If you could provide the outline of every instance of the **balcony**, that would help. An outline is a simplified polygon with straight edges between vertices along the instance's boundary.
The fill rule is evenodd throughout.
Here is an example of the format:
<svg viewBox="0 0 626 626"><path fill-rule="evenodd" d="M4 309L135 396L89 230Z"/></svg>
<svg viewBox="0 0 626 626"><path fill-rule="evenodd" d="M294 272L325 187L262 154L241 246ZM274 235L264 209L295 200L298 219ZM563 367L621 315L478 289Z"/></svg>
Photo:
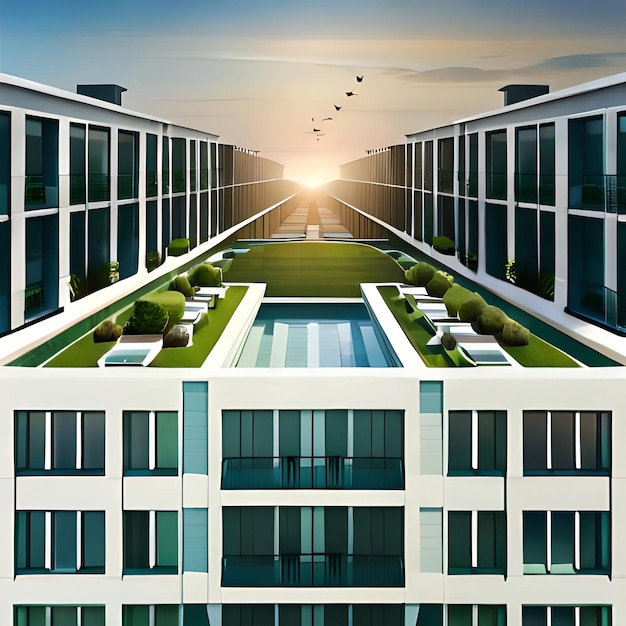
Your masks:
<svg viewBox="0 0 626 626"><path fill-rule="evenodd" d="M383 490L404 489L403 463L401 458L381 458L326 456L299 457L293 456L273 457L225 458L222 467L222 489L228 490L237 489L360 489Z"/></svg>
<svg viewBox="0 0 626 626"><path fill-rule="evenodd" d="M280 555L241 555L224 557L222 565L222 587L278 587L282 586L299 587L402 587L404 583L403 558L398 556L329 554L284 554Z"/></svg>

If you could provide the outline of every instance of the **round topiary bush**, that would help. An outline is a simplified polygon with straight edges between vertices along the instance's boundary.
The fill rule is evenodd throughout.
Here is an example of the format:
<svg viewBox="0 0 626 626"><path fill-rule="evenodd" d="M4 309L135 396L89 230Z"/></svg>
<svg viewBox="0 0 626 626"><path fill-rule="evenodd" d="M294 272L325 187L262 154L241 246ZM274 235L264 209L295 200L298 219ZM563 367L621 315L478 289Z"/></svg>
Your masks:
<svg viewBox="0 0 626 626"><path fill-rule="evenodd" d="M193 267L188 273L189 282L193 286L207 287L212 286L221 286L221 273L220 268L217 268L207 262Z"/></svg>
<svg viewBox="0 0 626 626"><path fill-rule="evenodd" d="M449 351L454 350L457 344L455 337L451 334L446 332L442 334L441 340L441 344L445 349Z"/></svg>
<svg viewBox="0 0 626 626"><path fill-rule="evenodd" d="M462 303L473 296L473 293L468 289L457 284L453 284L445 293L443 297L443 301L446 307L449 316L454 317L458 315L458 311Z"/></svg>
<svg viewBox="0 0 626 626"><path fill-rule="evenodd" d="M181 347L186 347L189 341L189 334L187 328L181 325L176 325L164 336L163 345L164 348Z"/></svg>
<svg viewBox="0 0 626 626"><path fill-rule="evenodd" d="M179 256L189 251L189 239L185 238L173 239L168 246L168 254L171 256Z"/></svg>
<svg viewBox="0 0 626 626"><path fill-rule="evenodd" d="M469 297L460 304L458 311L458 316L461 321L468 322L476 320L487 305L486 301L478 294L474 292L471 297Z"/></svg>
<svg viewBox="0 0 626 626"><path fill-rule="evenodd" d="M169 290L178 292L182 293L185 298L194 296L195 290L191 285L187 276L180 275L175 277L169 286Z"/></svg>
<svg viewBox="0 0 626 626"><path fill-rule="evenodd" d="M435 297L443 297L447 291L451 288L450 276L441 272L436 272L426 286L426 290L429 295Z"/></svg>
<svg viewBox="0 0 626 626"><path fill-rule="evenodd" d="M524 346L529 344L529 330L514 320L508 319L504 325L501 333L498 337L498 339L508 346Z"/></svg>
<svg viewBox="0 0 626 626"><path fill-rule="evenodd" d="M105 320L94 330L93 337L94 343L115 341L122 335L122 327L118 324L115 323L110 320Z"/></svg>
<svg viewBox="0 0 626 626"><path fill-rule="evenodd" d="M423 261L420 261L409 269L405 271L405 280L410 284L417 286L426 286L428 282L432 279L436 272L436 269L431 265Z"/></svg>
<svg viewBox="0 0 626 626"><path fill-rule="evenodd" d="M185 298L183 294L177 291L165 291L163 292L153 292L142 297L139 301L147 301L155 303L163 307L167 312L169 320L168 326L171 328L180 321L184 314L185 304Z"/></svg>
<svg viewBox="0 0 626 626"><path fill-rule="evenodd" d="M166 309L158 303L143 299L135 301L133 314L127 323L124 329L124 334L159 334L163 333L168 323L168 313Z"/></svg>
<svg viewBox="0 0 626 626"><path fill-rule="evenodd" d="M500 309L492 305L487 305L482 311L477 319L472 322L472 327L478 334L487 335L495 335L501 332L505 323L509 320L508 316Z"/></svg>

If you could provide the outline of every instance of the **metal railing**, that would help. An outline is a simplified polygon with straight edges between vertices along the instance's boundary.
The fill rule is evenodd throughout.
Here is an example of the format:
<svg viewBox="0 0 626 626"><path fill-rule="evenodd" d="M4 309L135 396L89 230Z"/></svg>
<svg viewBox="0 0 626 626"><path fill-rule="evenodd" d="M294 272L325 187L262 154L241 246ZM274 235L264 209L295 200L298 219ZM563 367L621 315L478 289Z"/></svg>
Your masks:
<svg viewBox="0 0 626 626"><path fill-rule="evenodd" d="M262 457L224 458L222 466L222 489L368 489L377 490L404 489L403 462L401 458L346 457L340 456L283 456L281 457Z"/></svg>

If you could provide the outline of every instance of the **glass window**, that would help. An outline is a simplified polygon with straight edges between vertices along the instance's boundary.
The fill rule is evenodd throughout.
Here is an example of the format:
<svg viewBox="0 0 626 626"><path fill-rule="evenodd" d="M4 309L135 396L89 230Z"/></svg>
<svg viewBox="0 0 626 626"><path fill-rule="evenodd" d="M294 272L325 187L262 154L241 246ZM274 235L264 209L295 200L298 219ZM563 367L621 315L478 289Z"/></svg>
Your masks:
<svg viewBox="0 0 626 626"><path fill-rule="evenodd" d="M9 113L4 112L0 112L0 215L6 215L9 213L10 201L10 188L11 172L10 168L11 156L11 118Z"/></svg>
<svg viewBox="0 0 626 626"><path fill-rule="evenodd" d="M209 196L208 192L200 193L200 243L206 242L209 238Z"/></svg>
<svg viewBox="0 0 626 626"><path fill-rule="evenodd" d="M176 412L154 412L124 411L124 471L126 476L135 474L144 475L155 474L166 475L176 475L178 471L178 416Z"/></svg>
<svg viewBox="0 0 626 626"><path fill-rule="evenodd" d="M108 201L110 198L110 130L105 128L89 127L88 134L88 198L90 202Z"/></svg>
<svg viewBox="0 0 626 626"><path fill-rule="evenodd" d="M534 293L538 292L538 264L539 260L538 245L538 214L537 209L515 206L515 259L516 279L515 284Z"/></svg>
<svg viewBox="0 0 626 626"><path fill-rule="evenodd" d="M541 412L525 411L523 418L523 448L524 472L544 472L547 468L547 436L546 413Z"/></svg>
<svg viewBox="0 0 626 626"><path fill-rule="evenodd" d="M537 129L534 127L520 128L516 128L516 154L515 177L515 201L522 202L537 203Z"/></svg>
<svg viewBox="0 0 626 626"><path fill-rule="evenodd" d="M157 196L158 190L158 178L157 155L158 137L156 135L148 133L146 136L146 197L150 198Z"/></svg>
<svg viewBox="0 0 626 626"><path fill-rule="evenodd" d="M170 153L169 155L170 142L169 137L163 136L162 139L162 194L166 194L170 193Z"/></svg>
<svg viewBox="0 0 626 626"><path fill-rule="evenodd" d="M433 141L426 141L424 144L424 189L431 191L433 190Z"/></svg>
<svg viewBox="0 0 626 626"><path fill-rule="evenodd" d="M547 533L546 512L540 511L525 511L523 514L523 552L524 574L543 574L547 573Z"/></svg>
<svg viewBox="0 0 626 626"><path fill-rule="evenodd" d="M139 204L137 203L118 205L117 244L117 259L119 263L119 277L122 279L135 275L138 269L139 241Z"/></svg>
<svg viewBox="0 0 626 626"><path fill-rule="evenodd" d="M466 139L465 135L460 135L457 140L458 154L458 166L457 177L459 188L459 196L467 196L466 179L466 156L465 151Z"/></svg>
<svg viewBox="0 0 626 626"><path fill-rule="evenodd" d="M438 190L443 193L453 193L454 169L454 138L451 137L438 140Z"/></svg>
<svg viewBox="0 0 626 626"><path fill-rule="evenodd" d="M118 136L118 199L121 200L134 198L138 198L138 148L139 138L138 133L125 131L119 131Z"/></svg>
<svg viewBox="0 0 626 626"><path fill-rule="evenodd" d="M15 416L16 432L16 473L21 474L40 474L44 472L67 474L82 472L93 474L102 474L104 470L104 412L55 412L51 413L18 411ZM81 443L77 445L77 434L81 432ZM82 454L77 457L77 450L81 450ZM46 449L48 439L51 447Z"/></svg>
<svg viewBox="0 0 626 626"><path fill-rule="evenodd" d="M174 511L123 511L124 569L125 574L143 574L147 573L162 574L176 574L178 569L178 513Z"/></svg>
<svg viewBox="0 0 626 626"><path fill-rule="evenodd" d="M505 280L506 265L508 261L507 232L507 210L505 206L501 205L486 203L485 208L486 267L486 272L499 279Z"/></svg>
<svg viewBox="0 0 626 626"><path fill-rule="evenodd" d="M105 563L105 513L101 511L80 512L74 511L17 511L16 516L16 566L17 574L39 573L104 573Z"/></svg>
<svg viewBox="0 0 626 626"><path fill-rule="evenodd" d="M0 247L4 252L0 257L0 333L10 330L11 325L11 258L11 225L9 221L0 222Z"/></svg>
<svg viewBox="0 0 626 626"><path fill-rule="evenodd" d="M190 194L189 201L189 248L190 250L196 247L198 243L198 208L197 204L198 200L198 195L194 193L195 194Z"/></svg>
<svg viewBox="0 0 626 626"><path fill-rule="evenodd" d="M604 121L602 116L596 116L569 120L568 163L569 189L569 207L602 211L605 209Z"/></svg>
<svg viewBox="0 0 626 626"><path fill-rule="evenodd" d="M414 185L416 189L422 189L423 171L422 146L422 142L418 142L414 144L415 148L414 159Z"/></svg>
<svg viewBox="0 0 626 626"><path fill-rule="evenodd" d="M469 135L469 162L468 185L468 195L474 198L478 196L478 133L473 133Z"/></svg>
<svg viewBox="0 0 626 626"><path fill-rule="evenodd" d="M457 473L466 473L472 469L472 415L471 411L451 411L449 414L449 424L448 435L449 439L448 462L449 475L453 475Z"/></svg>
<svg viewBox="0 0 626 626"><path fill-rule="evenodd" d="M58 120L35 118L27 116L26 121L25 205L26 210L34 209L58 207Z"/></svg>
<svg viewBox="0 0 626 626"><path fill-rule="evenodd" d="M173 240L187 237L187 225L186 204L186 200L185 196L177 196L172 199L172 231L171 235Z"/></svg>
<svg viewBox="0 0 626 626"><path fill-rule="evenodd" d="M472 531L471 527L472 515L471 511L450 511L448 514L448 556L449 574L462 573L470 573L472 566Z"/></svg>
<svg viewBox="0 0 626 626"><path fill-rule="evenodd" d="M192 192L197 190L196 148L197 143L196 140L190 140L189 145L189 167L190 189Z"/></svg>
<svg viewBox="0 0 626 626"><path fill-rule="evenodd" d="M71 123L70 126L70 204L84 204L86 201L86 129L85 125Z"/></svg>
<svg viewBox="0 0 626 626"><path fill-rule="evenodd" d="M495 132L486 133L486 155L487 159L486 174L486 198L505 200L507 199L507 150L506 131L497 131Z"/></svg>
<svg viewBox="0 0 626 626"><path fill-rule="evenodd" d="M88 231L87 238L87 288L90 293L101 289L109 284L110 238L110 207L105 207L98 209L88 209L87 214L87 227Z"/></svg>
<svg viewBox="0 0 626 626"><path fill-rule="evenodd" d="M539 286L538 295L549 300L554 300L555 272L555 214L547 211L540 211L540 222L539 259Z"/></svg>
<svg viewBox="0 0 626 626"><path fill-rule="evenodd" d="M555 126L553 122L548 124L543 124L539 126L539 157L540 161L539 178L539 200L542 205L555 206Z"/></svg>
<svg viewBox="0 0 626 626"><path fill-rule="evenodd" d="M172 138L172 189L173 193L185 192L186 188L186 165L185 150L186 140L182 138Z"/></svg>
<svg viewBox="0 0 626 626"><path fill-rule="evenodd" d="M207 190L209 186L209 175L208 152L208 143L203 141L200 144L200 190Z"/></svg>
<svg viewBox="0 0 626 626"><path fill-rule="evenodd" d="M83 295L86 272L86 215L85 211L75 211L70 214L70 274L76 277L78 286L73 299L77 299Z"/></svg>

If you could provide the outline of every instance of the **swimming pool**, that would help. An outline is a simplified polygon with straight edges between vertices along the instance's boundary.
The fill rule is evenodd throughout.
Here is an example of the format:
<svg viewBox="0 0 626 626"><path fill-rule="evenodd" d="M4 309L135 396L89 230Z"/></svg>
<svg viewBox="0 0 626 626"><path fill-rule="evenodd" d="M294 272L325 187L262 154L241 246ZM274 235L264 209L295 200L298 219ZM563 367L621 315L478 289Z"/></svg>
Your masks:
<svg viewBox="0 0 626 626"><path fill-rule="evenodd" d="M364 304L263 304L247 336L235 367L391 367L395 366L395 361L387 346L380 340L373 323Z"/></svg>

